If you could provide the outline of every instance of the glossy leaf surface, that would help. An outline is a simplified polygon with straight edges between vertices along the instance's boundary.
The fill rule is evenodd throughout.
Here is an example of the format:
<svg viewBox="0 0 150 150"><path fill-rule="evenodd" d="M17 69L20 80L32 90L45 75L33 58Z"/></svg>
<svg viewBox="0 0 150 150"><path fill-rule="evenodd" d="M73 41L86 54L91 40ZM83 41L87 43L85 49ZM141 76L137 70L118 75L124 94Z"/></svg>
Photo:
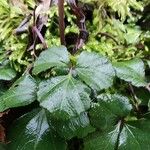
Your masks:
<svg viewBox="0 0 150 150"><path fill-rule="evenodd" d="M42 52L38 58L35 62L33 72L35 74L37 74L43 71L47 71L46 70L51 68L54 67L59 67L64 68L62 67L67 67L67 65L69 62L69 53L68 53L66 48L63 46L59 46L61 47L53 47L46 50Z"/></svg>
<svg viewBox="0 0 150 150"><path fill-rule="evenodd" d="M145 75L144 64L142 60L138 59L132 59L134 60L129 60L127 61L114 63L114 67L116 71L116 73L118 77L119 78L126 81L131 83L135 86L139 87L144 86L148 85L147 84L145 80Z"/></svg>
<svg viewBox="0 0 150 150"><path fill-rule="evenodd" d="M126 117L130 112L132 108L132 106L129 102L129 99L127 97L120 95L116 94L112 95L108 94L102 94L98 96L98 105L94 108L91 109L90 113L90 117L93 125L103 130L111 127L114 126L119 119L120 118Z"/></svg>
<svg viewBox="0 0 150 150"><path fill-rule="evenodd" d="M84 150L114 150L115 148L115 147L117 140L119 132L120 126L119 122L117 125L111 128L105 132L98 132L94 134L92 135L94 136L89 136L89 138L86 138L85 141L84 146Z"/></svg>
<svg viewBox="0 0 150 150"><path fill-rule="evenodd" d="M113 82L113 78L115 74L112 66L110 62L103 56L95 53L85 52L85 51L80 54L78 59L77 62L77 66L76 70L78 75L79 75L79 78L92 88L98 90L105 89L111 86Z"/></svg>
<svg viewBox="0 0 150 150"><path fill-rule="evenodd" d="M70 139L74 137L78 137L80 138L84 137L89 133L93 132L94 130L94 129L90 124L90 122L88 116L86 112L82 113L81 112L80 116L72 118L68 120L63 121L61 120L55 119L57 118L49 119L49 120L54 127L57 133L62 137L66 139Z"/></svg>
<svg viewBox="0 0 150 150"><path fill-rule="evenodd" d="M85 139L85 150L95 150L93 149L100 150L106 149L113 150L129 150L133 149L140 150L146 149L146 150L150 149L150 133L149 135L150 129L150 122L146 120L141 120L139 121L132 121L125 123L124 122L121 126L121 121L115 126L109 129L104 132L95 134L94 136L90 137L87 139ZM121 127L122 126L124 127Z"/></svg>
<svg viewBox="0 0 150 150"><path fill-rule="evenodd" d="M131 121L125 124L123 129L122 130L122 131L119 138L119 142L118 149L121 150L128 150L132 149L139 150L146 150L150 149L150 133L149 135L150 131L150 121L144 120L141 120L137 121Z"/></svg>
<svg viewBox="0 0 150 150"><path fill-rule="evenodd" d="M90 97L89 99L90 92L89 88L81 82L74 79L71 75L66 75L68 76L61 76L53 78L52 78L49 80L41 82L39 86L38 97L38 101L39 101L41 106L45 108L50 112L59 117L63 119L63 118L67 118L74 117L79 115L90 107Z"/></svg>
<svg viewBox="0 0 150 150"><path fill-rule="evenodd" d="M143 119L139 120L134 119L133 121L126 121L124 118L129 115L130 112L132 108L128 98L125 97L120 95L115 95L103 94L99 96L98 97L98 101L99 105L92 109L89 114L91 119L92 125L101 131L101 132L93 134L94 135L88 138L85 138L85 150L95 149L98 150L108 149L113 150L129 150L134 148L135 150L149 149L150 145L150 139L149 141L150 136L149 134L150 126L150 122L146 120Z"/></svg>
<svg viewBox="0 0 150 150"><path fill-rule="evenodd" d="M58 136L56 134L52 129L47 122L47 119L44 110L38 111L39 110L35 110L23 116L14 122L11 126L8 136L10 141L11 141L8 145L8 149L11 150L64 150L66 149L66 145L65 141Z"/></svg>
<svg viewBox="0 0 150 150"><path fill-rule="evenodd" d="M23 76L14 83L10 89L5 92L4 93L0 98L0 112L1 112L7 109L15 107L24 106L29 104L36 100L37 85L35 80L29 75L24 75L26 76Z"/></svg>

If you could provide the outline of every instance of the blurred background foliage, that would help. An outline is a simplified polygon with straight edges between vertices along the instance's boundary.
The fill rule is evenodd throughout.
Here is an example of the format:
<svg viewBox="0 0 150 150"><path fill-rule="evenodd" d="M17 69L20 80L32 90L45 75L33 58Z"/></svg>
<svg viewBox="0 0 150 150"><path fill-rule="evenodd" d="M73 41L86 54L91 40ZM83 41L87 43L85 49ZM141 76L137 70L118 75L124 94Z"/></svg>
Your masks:
<svg viewBox="0 0 150 150"><path fill-rule="evenodd" d="M89 51L95 51L107 56L113 61L123 60L127 60L136 57L146 59L150 58L150 4L149 0L88 0L79 0L79 4L82 8L86 17L86 26L89 33L89 36L88 40L82 49ZM0 64L8 58L17 71L22 71L21 67L25 67L29 65L32 58L27 55L26 51L28 36L26 33L18 36L14 35L14 31L19 25L24 18L31 13L33 13L33 10L36 4L34 0L6 0L0 2ZM58 14L57 5L53 5L49 11L49 17L47 25L47 31L45 36L48 46L56 45L60 45L59 39ZM65 2L65 19L66 27L65 31L66 35L66 39L68 48L74 44L74 41L77 37L78 29L76 23L76 18L72 13L69 6ZM32 20L30 22L32 25Z"/></svg>

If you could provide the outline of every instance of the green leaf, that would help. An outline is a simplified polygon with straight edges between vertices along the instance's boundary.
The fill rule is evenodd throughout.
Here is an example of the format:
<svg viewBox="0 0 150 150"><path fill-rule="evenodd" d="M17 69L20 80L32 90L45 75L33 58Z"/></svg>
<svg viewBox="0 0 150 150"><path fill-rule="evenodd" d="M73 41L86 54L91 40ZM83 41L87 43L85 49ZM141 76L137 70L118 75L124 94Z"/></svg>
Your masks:
<svg viewBox="0 0 150 150"><path fill-rule="evenodd" d="M100 130L104 130L113 126L116 124L116 120L117 122L119 118L123 118L127 116L130 112L132 108L132 106L129 102L129 99L127 97L120 95L116 94L112 95L108 94L102 94L98 96L98 105L95 107L91 109L90 114L90 118L93 126L94 125L96 127L102 129Z"/></svg>
<svg viewBox="0 0 150 150"><path fill-rule="evenodd" d="M114 150L115 148L116 143L118 138L118 136L120 129L120 123L117 124L117 125L113 127L108 130L106 131L108 132L98 132L94 134L92 135L94 136L90 136L87 138L85 138L84 143L84 150Z"/></svg>
<svg viewBox="0 0 150 150"><path fill-rule="evenodd" d="M35 110L21 117L12 124L10 129L9 130L8 134L8 138L10 142L8 145L8 149L11 150L66 150L66 145L65 141L58 136L57 135L52 129L52 127L48 124L44 109L40 111L39 110Z"/></svg>
<svg viewBox="0 0 150 150"><path fill-rule="evenodd" d="M112 150L116 149L121 150L129 150L133 149L138 150L146 150L150 149L150 126L150 122L146 120L139 120L137 121L133 121L125 123L124 123L121 121L115 126L104 132L100 133L98 133L95 135L85 139L84 142L85 140L84 150L103 150L105 149Z"/></svg>
<svg viewBox="0 0 150 150"><path fill-rule="evenodd" d="M90 92L89 88L86 86L81 82L76 80L70 75L70 74L66 76L61 76L53 78L52 78L49 80L41 82L39 86L38 97L38 101L39 101L41 106L45 108L52 113L57 116L61 118L68 118L77 116L81 113L87 110L90 106L90 97L89 99Z"/></svg>
<svg viewBox="0 0 150 150"><path fill-rule="evenodd" d="M52 118L48 119L52 125L53 125L57 133L62 137L66 139L70 139L74 137L75 137L83 138L84 137L89 133L93 132L95 130L90 124L90 122L88 116L86 112L82 113L81 112L80 116L63 121L64 120L59 120L56 118Z"/></svg>
<svg viewBox="0 0 150 150"><path fill-rule="evenodd" d="M125 61L114 63L114 67L116 71L116 73L118 77L119 78L128 82L130 82L135 86L139 87L143 86L142 87L147 85L146 81L145 80L145 75L144 64L142 60L140 59L133 59L131 60Z"/></svg>
<svg viewBox="0 0 150 150"><path fill-rule="evenodd" d="M23 76L14 83L10 89L5 92L4 93L0 98L0 112L1 112L7 109L15 107L24 106L29 104L36 100L36 96L37 86L36 82L30 75L27 75Z"/></svg>
<svg viewBox="0 0 150 150"><path fill-rule="evenodd" d="M9 66L10 65L6 65L4 66L0 66L0 80L7 80L8 81L13 79L16 75L16 71Z"/></svg>
<svg viewBox="0 0 150 150"><path fill-rule="evenodd" d="M139 150L146 150L150 149L150 121L144 120L137 120L139 121L134 121L126 123L124 126L124 127L121 132L119 139L119 150L128 150L132 149Z"/></svg>
<svg viewBox="0 0 150 150"><path fill-rule="evenodd" d="M77 66L76 70L78 75L79 75L79 78L92 88L98 90L106 89L107 88L111 86L113 82L113 78L115 75L113 68L111 64L106 58L101 55L94 53L86 52L82 52L79 57L77 61Z"/></svg>
<svg viewBox="0 0 150 150"><path fill-rule="evenodd" d="M57 67L66 68L68 63L69 63L69 54L67 50L64 46L59 46L61 47L53 47L46 50L41 53L39 57L35 62L33 72L35 74L41 73L42 71L46 71L46 70L51 68L53 67Z"/></svg>

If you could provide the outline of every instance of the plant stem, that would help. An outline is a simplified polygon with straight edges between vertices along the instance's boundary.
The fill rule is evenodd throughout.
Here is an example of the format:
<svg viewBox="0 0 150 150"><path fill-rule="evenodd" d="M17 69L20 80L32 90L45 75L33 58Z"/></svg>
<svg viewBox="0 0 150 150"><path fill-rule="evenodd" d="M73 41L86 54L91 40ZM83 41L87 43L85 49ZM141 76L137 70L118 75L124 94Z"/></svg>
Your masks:
<svg viewBox="0 0 150 150"><path fill-rule="evenodd" d="M65 38L65 29L64 16L64 0L58 0L58 4L59 18L59 23L60 35L60 39L61 45L66 45Z"/></svg>
<svg viewBox="0 0 150 150"><path fill-rule="evenodd" d="M137 112L139 111L138 104L138 99L131 84L129 82L129 86L133 99L133 104Z"/></svg>
<svg viewBox="0 0 150 150"><path fill-rule="evenodd" d="M119 45L118 41L111 35L105 32L99 32L98 35L104 36L109 38L113 40L117 45Z"/></svg>

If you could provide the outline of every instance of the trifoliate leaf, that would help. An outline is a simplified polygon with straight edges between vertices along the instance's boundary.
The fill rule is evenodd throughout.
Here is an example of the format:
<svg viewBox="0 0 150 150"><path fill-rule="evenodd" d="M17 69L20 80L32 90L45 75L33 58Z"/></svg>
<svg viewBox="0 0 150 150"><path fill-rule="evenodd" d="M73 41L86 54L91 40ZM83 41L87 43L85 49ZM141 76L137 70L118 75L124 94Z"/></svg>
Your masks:
<svg viewBox="0 0 150 150"><path fill-rule="evenodd" d="M77 66L76 70L78 75L79 75L79 78L92 88L98 90L106 89L107 88L111 86L113 82L113 78L115 75L113 68L110 62L106 58L101 55L94 53L86 52L82 52L79 57L77 61Z"/></svg>
<svg viewBox="0 0 150 150"><path fill-rule="evenodd" d="M118 124L115 126L104 132L98 133L96 135L85 139L84 150L102 150L106 149L111 150L117 149L115 150L128 150L132 149L139 150L146 150L150 149L150 126L150 122L147 120L142 120L126 122L120 120Z"/></svg>
<svg viewBox="0 0 150 150"><path fill-rule="evenodd" d="M62 67L66 68L68 63L69 63L69 54L67 50L64 46L59 46L61 47L53 47L46 50L42 52L38 58L35 62L33 72L35 74L37 74L43 71L47 71L46 70L51 68L54 67L59 67L64 68Z"/></svg>
<svg viewBox="0 0 150 150"><path fill-rule="evenodd" d="M90 106L90 97L89 99L90 92L89 88L81 82L76 80L69 74L70 75L65 76L61 76L52 78L49 80L41 82L39 86L38 97L38 101L39 101L41 106L45 108L50 112L57 116L58 116L63 119L64 118L68 118L77 116L81 113L87 110Z"/></svg>
<svg viewBox="0 0 150 150"><path fill-rule="evenodd" d="M118 77L119 78L128 82L130 82L135 86L139 87L144 86L148 85L147 84L145 80L145 76L144 65L143 61L140 59L132 59L134 60L130 60L121 62L114 63L114 67L116 71L116 73Z"/></svg>
<svg viewBox="0 0 150 150"><path fill-rule="evenodd" d="M36 95L37 87L36 82L30 75L27 75L23 76L14 83L10 89L5 92L4 93L0 98L0 112L1 112L7 109L15 107L24 106L29 104L36 100Z"/></svg>
<svg viewBox="0 0 150 150"><path fill-rule="evenodd" d="M51 126L49 126L44 110L38 111L40 110L35 110L31 112L30 112L25 115L21 117L12 124L10 130L9 128L8 137L9 141L8 148L10 150L52 150L66 150L66 144L64 140L62 139L53 131Z"/></svg>

